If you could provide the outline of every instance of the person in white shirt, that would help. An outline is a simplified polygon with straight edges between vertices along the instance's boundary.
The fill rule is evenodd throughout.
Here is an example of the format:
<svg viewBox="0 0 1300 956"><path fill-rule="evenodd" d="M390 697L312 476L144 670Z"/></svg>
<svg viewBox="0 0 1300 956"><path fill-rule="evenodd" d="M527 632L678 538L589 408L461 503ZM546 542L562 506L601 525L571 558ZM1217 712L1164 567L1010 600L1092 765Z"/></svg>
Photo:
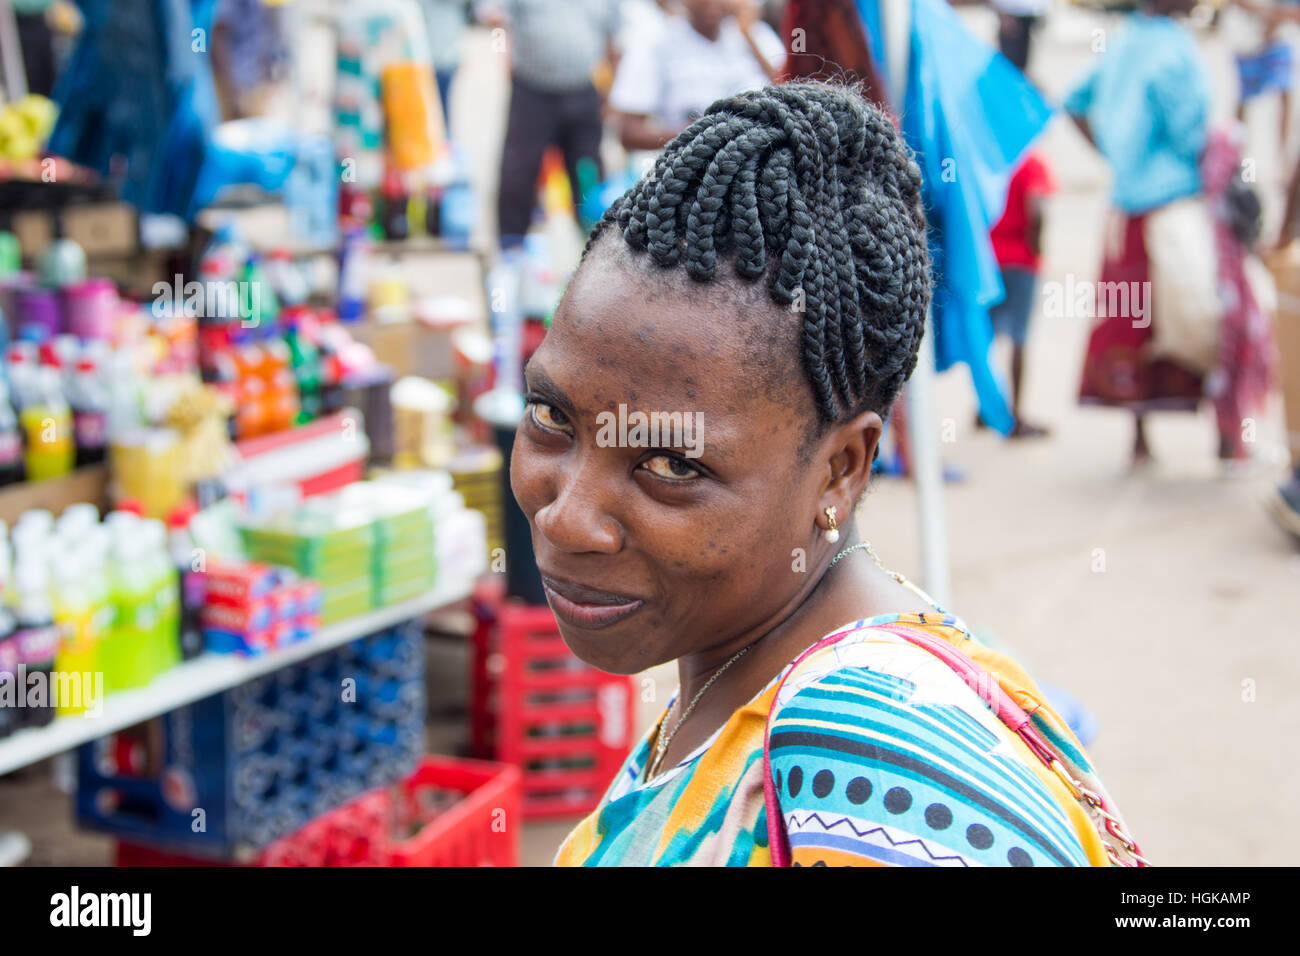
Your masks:
<svg viewBox="0 0 1300 956"><path fill-rule="evenodd" d="M616 114L622 144L630 151L658 150L707 109L715 100L770 84L784 64L786 52L776 32L759 19L758 5L751 0L684 0L682 14L669 17L646 43L628 45L619 64L609 96L609 105Z"/></svg>

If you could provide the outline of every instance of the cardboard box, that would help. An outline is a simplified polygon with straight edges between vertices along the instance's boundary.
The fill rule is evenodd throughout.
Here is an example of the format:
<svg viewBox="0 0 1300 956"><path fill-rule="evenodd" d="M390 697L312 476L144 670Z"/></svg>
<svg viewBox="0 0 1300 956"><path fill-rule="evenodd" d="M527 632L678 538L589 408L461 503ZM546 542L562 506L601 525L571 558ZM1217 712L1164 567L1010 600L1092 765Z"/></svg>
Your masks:
<svg viewBox="0 0 1300 956"><path fill-rule="evenodd" d="M130 256L139 252L139 236L138 215L134 208L122 202L73 204L56 211L32 210L16 213L11 223L25 256L33 260L60 234L78 243L89 258Z"/></svg>
<svg viewBox="0 0 1300 956"><path fill-rule="evenodd" d="M89 258L104 256L131 255L139 250L139 232L138 215L134 208L124 203L105 203L101 204L73 205L65 208L61 216L63 237L78 242Z"/></svg>
<svg viewBox="0 0 1300 956"><path fill-rule="evenodd" d="M396 378L413 375L435 380L455 377L455 367L451 338L452 330L443 328L435 329L416 322L384 324L367 320L348 326L354 337L371 348L380 362L393 368Z"/></svg>

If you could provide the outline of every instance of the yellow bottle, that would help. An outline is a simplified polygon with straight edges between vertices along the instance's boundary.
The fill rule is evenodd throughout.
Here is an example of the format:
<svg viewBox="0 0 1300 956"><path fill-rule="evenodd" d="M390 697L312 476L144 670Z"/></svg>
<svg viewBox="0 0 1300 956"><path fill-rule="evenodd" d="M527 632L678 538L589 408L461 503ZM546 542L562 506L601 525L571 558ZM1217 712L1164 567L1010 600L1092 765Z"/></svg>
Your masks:
<svg viewBox="0 0 1300 956"><path fill-rule="evenodd" d="M72 413L62 393L58 369L44 365L37 374L36 399L22 409L19 419L26 437L25 461L28 481L37 481L60 476L71 471L75 463L75 446L72 434Z"/></svg>

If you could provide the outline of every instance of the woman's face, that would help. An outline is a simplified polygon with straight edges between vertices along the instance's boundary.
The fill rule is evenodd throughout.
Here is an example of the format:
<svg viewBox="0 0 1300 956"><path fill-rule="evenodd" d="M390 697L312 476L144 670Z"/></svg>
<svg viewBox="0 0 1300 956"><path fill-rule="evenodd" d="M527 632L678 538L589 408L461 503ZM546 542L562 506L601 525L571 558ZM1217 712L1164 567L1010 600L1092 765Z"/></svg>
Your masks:
<svg viewBox="0 0 1300 956"><path fill-rule="evenodd" d="M807 465L797 459L814 407L795 356L798 322L771 302L761 281L748 292L734 292L739 283L687 285L649 297L655 279L638 281L626 257L606 252L589 256L558 307L551 330L525 370L529 402L511 457L511 487L531 526L535 556L564 638L579 658L612 673L629 673L719 644L787 615L825 543L814 524L831 465L815 452ZM753 333L756 322L787 322L789 347L776 377ZM637 430L637 414L678 413L679 430L661 416L659 440Z"/></svg>

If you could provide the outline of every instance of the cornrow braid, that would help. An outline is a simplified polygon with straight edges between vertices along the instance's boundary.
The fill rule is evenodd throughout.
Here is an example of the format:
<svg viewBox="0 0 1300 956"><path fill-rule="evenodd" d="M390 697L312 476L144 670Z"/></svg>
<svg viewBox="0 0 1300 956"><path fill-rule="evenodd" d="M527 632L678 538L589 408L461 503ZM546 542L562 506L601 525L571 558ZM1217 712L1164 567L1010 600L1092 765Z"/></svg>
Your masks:
<svg viewBox="0 0 1300 956"><path fill-rule="evenodd" d="M607 211L588 240L584 258L607 228L616 225L626 243L666 269L680 265L699 283L716 279L720 260L730 259L735 275L750 282L767 275L773 301L802 309L801 360L823 424L869 408L885 416L914 367L931 291L919 170L888 116L848 88L812 81L769 87L720 100L667 145L652 169Z"/></svg>

